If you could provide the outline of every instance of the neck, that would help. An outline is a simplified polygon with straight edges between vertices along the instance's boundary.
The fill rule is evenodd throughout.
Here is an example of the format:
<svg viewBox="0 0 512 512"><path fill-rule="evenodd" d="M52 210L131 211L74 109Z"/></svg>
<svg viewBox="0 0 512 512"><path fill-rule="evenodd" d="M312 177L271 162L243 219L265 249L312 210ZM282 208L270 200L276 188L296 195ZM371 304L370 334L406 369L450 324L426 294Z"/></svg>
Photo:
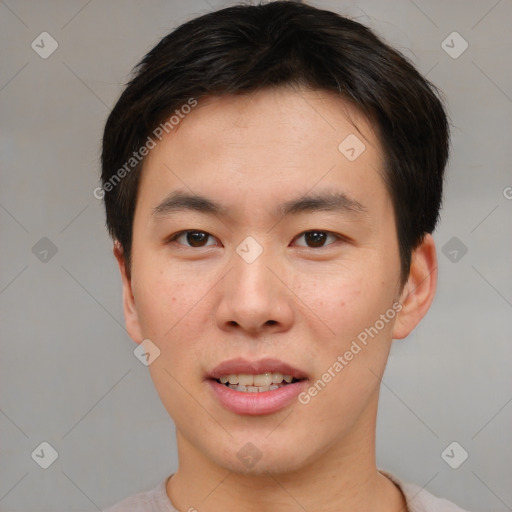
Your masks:
<svg viewBox="0 0 512 512"><path fill-rule="evenodd" d="M328 447L312 461L293 471L268 473L256 475L236 473L218 465L199 451L177 430L179 469L167 483L167 493L174 506L181 511L191 511L212 512L220 510L227 512L272 510L276 512L288 512L292 510L321 510L325 512L334 512L358 510L371 510L375 512L407 510L404 498L400 490L377 470L375 459L375 436L376 406L352 428L350 433L333 445Z"/></svg>

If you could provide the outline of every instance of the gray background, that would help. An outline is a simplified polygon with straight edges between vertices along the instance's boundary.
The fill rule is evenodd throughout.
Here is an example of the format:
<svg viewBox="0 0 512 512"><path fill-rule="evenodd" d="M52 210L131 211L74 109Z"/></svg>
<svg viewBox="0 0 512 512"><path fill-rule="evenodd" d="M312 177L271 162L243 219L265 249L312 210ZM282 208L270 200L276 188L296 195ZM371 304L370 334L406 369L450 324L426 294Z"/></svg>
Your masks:
<svg viewBox="0 0 512 512"><path fill-rule="evenodd" d="M234 3L227 1L18 1L0 1L2 66L0 76L1 142L2 161L0 199L1 255L0 286L0 511L68 512L100 509L128 495L153 486L177 467L174 428L154 390L147 370L133 355L134 345L123 328L120 280L104 225L103 206L91 193L98 186L100 143L104 123L132 67L157 41L174 27L196 15ZM474 511L512 511L512 408L511 287L512 203L511 145L512 84L510 67L512 4L511 0L461 1L312 1L369 25L412 59L419 69L444 91L452 121L453 151L448 173L442 221L435 235L439 251L439 289L430 313L407 340L395 342L383 382L378 427L378 465ZM51 444L60 456L47 470L40 468L30 455L43 440ZM449 467L440 454L454 440L470 454L457 470ZM43 30L49 32L60 46L44 60L30 46ZM459 58L452 58L440 45L455 30L470 44ZM461 39L447 40L452 52L461 48ZM53 256L46 240L33 247L45 236L58 248Z"/></svg>

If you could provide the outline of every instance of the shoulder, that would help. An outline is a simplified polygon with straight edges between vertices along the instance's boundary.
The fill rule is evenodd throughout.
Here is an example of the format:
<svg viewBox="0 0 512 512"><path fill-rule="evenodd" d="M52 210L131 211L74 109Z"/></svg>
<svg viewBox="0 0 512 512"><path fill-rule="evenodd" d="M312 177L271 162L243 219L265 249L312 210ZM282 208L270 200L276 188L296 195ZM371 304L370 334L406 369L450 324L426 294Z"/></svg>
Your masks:
<svg viewBox="0 0 512 512"><path fill-rule="evenodd" d="M386 471L380 470L380 472L386 476L398 486L404 495L407 503L409 512L468 512L448 500L436 497L418 485L405 482L394 475Z"/></svg>
<svg viewBox="0 0 512 512"><path fill-rule="evenodd" d="M168 477L159 483L155 488L147 491L138 493L127 498L108 508L103 510L103 512L178 512L172 505L166 493L165 487Z"/></svg>
<svg viewBox="0 0 512 512"><path fill-rule="evenodd" d="M408 512L469 512L447 500L436 497L417 485L405 482L394 475L386 471L380 470L380 472L396 484L400 489L404 495L408 506ZM110 507L102 511L104 512L178 512L172 505L166 493L166 484L168 477L162 481L153 489L133 495Z"/></svg>

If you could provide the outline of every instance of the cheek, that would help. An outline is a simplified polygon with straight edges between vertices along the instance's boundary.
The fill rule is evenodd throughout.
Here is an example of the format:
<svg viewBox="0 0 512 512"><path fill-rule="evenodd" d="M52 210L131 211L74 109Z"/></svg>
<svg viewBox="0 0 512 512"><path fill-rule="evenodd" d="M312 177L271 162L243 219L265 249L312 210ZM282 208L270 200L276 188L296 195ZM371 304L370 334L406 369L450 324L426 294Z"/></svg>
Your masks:
<svg viewBox="0 0 512 512"><path fill-rule="evenodd" d="M160 350L160 356L148 367L155 387L165 405L173 415L179 410L185 411L192 407L180 383L194 379L202 372L197 363L202 359L202 355L200 340L204 340L204 332L206 323L202 298L208 289L207 283L190 281L189 277L170 272L151 271L140 274L137 288L138 310L143 336L152 340Z"/></svg>
<svg viewBox="0 0 512 512"><path fill-rule="evenodd" d="M371 327L392 306L394 297L391 280L383 278L384 274L377 264L356 268L352 268L350 272L332 272L323 276L316 275L297 284L299 290L298 294L316 315L310 316L312 322L316 323L320 328L323 324L329 328L322 343L317 346L319 350L318 357L324 359L345 350L366 329ZM383 327L379 324L379 339L389 338L393 323L388 320Z"/></svg>
<svg viewBox="0 0 512 512"><path fill-rule="evenodd" d="M298 297L302 299L318 316L317 318L323 320L327 326L338 334L341 326L348 327L352 324L357 324L359 318L364 318L367 313L368 309L372 309L375 291L369 294L363 277L359 275L352 269L336 269L324 274L316 272L302 275L301 279L297 279L294 288Z"/></svg>
<svg viewBox="0 0 512 512"><path fill-rule="evenodd" d="M385 321L380 320L381 316L392 308L393 295L388 281L368 279L369 272L356 278L354 274L348 279L326 279L322 296L317 296L317 302L313 302L320 318L334 331L318 342L314 348L317 374L316 378L326 383L325 390L318 392L319 399L311 399L312 406L318 415L323 415L327 424L341 425L358 416L372 395L378 389L379 377L383 373L389 352L394 313ZM323 384L318 384L318 389L323 389Z"/></svg>
<svg viewBox="0 0 512 512"><path fill-rule="evenodd" d="M157 265L139 266L139 272L134 278L134 291L141 328L144 336L154 340L160 344L170 344L185 327L195 329L194 317L197 313L200 298L204 293L205 283L174 272L157 269Z"/></svg>

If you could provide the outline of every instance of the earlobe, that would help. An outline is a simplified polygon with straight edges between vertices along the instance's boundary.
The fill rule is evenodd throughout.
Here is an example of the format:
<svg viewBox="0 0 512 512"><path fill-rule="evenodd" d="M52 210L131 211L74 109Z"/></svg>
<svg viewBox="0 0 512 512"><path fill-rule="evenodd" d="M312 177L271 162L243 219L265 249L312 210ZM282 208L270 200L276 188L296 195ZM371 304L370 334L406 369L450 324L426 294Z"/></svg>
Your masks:
<svg viewBox="0 0 512 512"><path fill-rule="evenodd" d="M430 234L426 234L421 243L412 253L410 272L408 280L403 289L401 294L400 301L402 308L396 319L393 331L393 338L398 339L403 339L414 329L425 315L430 307L435 294L437 282L437 258L435 244L433 238Z"/></svg>
<svg viewBox="0 0 512 512"><path fill-rule="evenodd" d="M136 307L135 298L133 294L131 277L130 276L127 268L122 245L116 240L114 243L113 252L118 264L122 280L123 292L123 307L125 319L126 329L129 335L136 343L140 343L144 337L141 334L140 324Z"/></svg>

